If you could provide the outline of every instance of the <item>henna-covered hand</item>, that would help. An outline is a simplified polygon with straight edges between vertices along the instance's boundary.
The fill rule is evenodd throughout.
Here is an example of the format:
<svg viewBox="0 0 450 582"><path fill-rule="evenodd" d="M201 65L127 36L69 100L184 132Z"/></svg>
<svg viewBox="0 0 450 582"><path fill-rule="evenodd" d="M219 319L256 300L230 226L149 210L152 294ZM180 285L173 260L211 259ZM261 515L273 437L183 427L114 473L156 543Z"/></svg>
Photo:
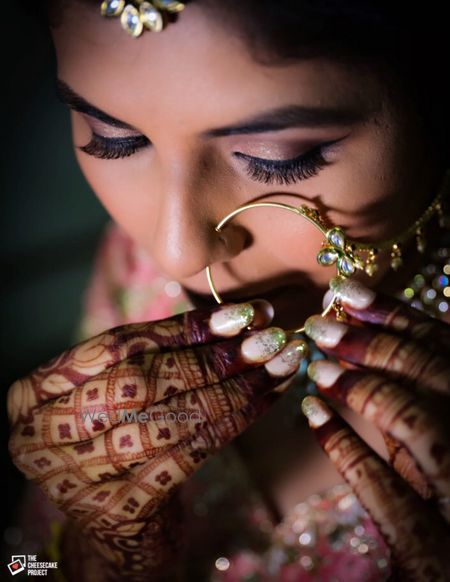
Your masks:
<svg viewBox="0 0 450 582"><path fill-rule="evenodd" d="M181 518L173 515L179 486L212 455L243 431L266 410L293 378L303 355L304 343L297 340L287 343L284 330L267 326L271 320L267 302L257 301L244 304L219 306L206 310L195 310L156 322L121 325L80 343L40 366L29 375L14 382L8 393L8 412L12 427L9 448L14 464L30 479L39 485L53 502L70 517L78 530L88 533L90 541L104 561L108 579L146 580L154 573L172 575L173 554L179 550L175 521Z"/></svg>
<svg viewBox="0 0 450 582"><path fill-rule="evenodd" d="M450 393L450 326L406 305L398 300L370 290L358 282L336 278L330 284L340 299L348 318L346 324L314 315L306 321L306 332L332 360L319 360L309 364L308 373L324 396L343 404L375 425L384 435L390 459L388 464L372 450L337 413L331 410L320 398L305 397L302 407L324 450L350 485L379 528L392 550L396 572L401 580L428 581L448 580L450 576L449 544L450 449L449 409Z"/></svg>

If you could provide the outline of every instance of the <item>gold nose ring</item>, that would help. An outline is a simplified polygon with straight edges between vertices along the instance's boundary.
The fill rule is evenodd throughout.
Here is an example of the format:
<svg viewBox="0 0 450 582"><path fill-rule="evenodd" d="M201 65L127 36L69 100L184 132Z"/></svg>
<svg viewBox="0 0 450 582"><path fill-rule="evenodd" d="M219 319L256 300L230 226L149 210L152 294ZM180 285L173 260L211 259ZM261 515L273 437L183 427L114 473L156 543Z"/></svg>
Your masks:
<svg viewBox="0 0 450 582"><path fill-rule="evenodd" d="M324 238L322 246L317 255L317 260L320 265L327 266L335 265L338 277L349 277L358 269L364 269L364 260L354 252L353 246L348 243L343 229L338 226L329 228L317 210L304 205L297 207L279 202L259 202L257 203L250 203L239 207L223 218L215 228L218 233L232 219L240 213L246 210L259 207L266 207L277 208L290 211L306 219L320 231ZM346 318L335 292L320 316L324 317L333 310L337 319L342 320ZM207 265L206 270L206 275L212 294L219 305L224 303L212 279L211 265ZM296 329L286 330L287 335L304 333L304 325Z"/></svg>

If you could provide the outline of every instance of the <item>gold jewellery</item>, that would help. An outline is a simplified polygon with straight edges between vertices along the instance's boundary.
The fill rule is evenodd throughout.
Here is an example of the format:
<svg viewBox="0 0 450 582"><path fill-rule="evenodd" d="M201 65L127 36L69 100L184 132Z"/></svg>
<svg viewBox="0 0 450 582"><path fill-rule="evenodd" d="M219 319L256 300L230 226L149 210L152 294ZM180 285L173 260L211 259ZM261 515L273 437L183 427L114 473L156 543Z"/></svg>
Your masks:
<svg viewBox="0 0 450 582"><path fill-rule="evenodd" d="M361 270L371 277L378 269L377 258L382 251L388 251L390 255L390 266L395 271L399 269L403 263L402 256L402 250L406 242L415 236L417 251L423 254L426 247L425 226L435 215L438 219L440 227L446 226L443 205L444 194L449 192L448 188L450 184L450 170L447 170L438 193L420 217L408 228L398 236L378 243L365 243L352 240L346 236L343 227L327 225L317 210L304 205L298 207L278 202L266 202L250 203L239 207L223 218L215 228L216 232L220 232L223 227L233 218L240 213L251 208L264 207L272 207L290 211L306 219L320 231L324 238L320 249L317 254L317 262L323 266L330 266L335 265L338 276L346 278L354 274L357 270ZM333 310L338 320L345 319L345 314L335 293L321 315L324 317ZM211 266L207 265L206 270L207 280L214 298L219 304L223 303L212 278ZM303 326L297 329L287 330L289 334L301 333L305 330Z"/></svg>
<svg viewBox="0 0 450 582"><path fill-rule="evenodd" d="M145 29L155 32L160 32L164 27L171 15L181 12L186 7L184 3L174 0L154 0L150 1L142 0L134 0L130 1L120 0L104 0L101 4L101 12L102 16L111 17L120 17L120 21L123 29L131 36L135 38L139 37Z"/></svg>

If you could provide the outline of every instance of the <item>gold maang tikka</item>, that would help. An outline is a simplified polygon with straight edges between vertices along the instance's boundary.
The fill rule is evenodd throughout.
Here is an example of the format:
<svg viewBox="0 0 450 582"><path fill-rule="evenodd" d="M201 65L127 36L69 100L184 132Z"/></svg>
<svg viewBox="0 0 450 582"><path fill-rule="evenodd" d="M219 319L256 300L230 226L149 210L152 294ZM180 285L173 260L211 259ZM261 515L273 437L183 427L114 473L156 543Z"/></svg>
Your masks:
<svg viewBox="0 0 450 582"><path fill-rule="evenodd" d="M251 203L239 207L223 218L215 228L216 232L220 232L227 223L237 215L246 210L259 207L269 207L287 210L301 216L315 226L322 234L324 238L322 245L317 254L317 262L323 266L335 266L339 277L346 278L351 276L359 270L365 272L370 278L378 269L377 259L384 250L390 253L390 266L396 272L403 264L402 251L407 242L414 236L418 252L423 253L426 247L425 227L434 216L438 218L439 226L443 228L448 227L448 218L444 213L443 205L445 193L449 193L450 177L450 168L446 172L437 194L421 216L409 227L399 235L393 238L376 243L366 243L353 240L347 237L343 228L339 226L331 226L326 222L317 210L306 205L296 206L271 201ZM340 303L337 294L334 294L321 314L324 318L329 312L334 312L337 320L345 320L346 316ZM207 265L206 274L211 291L214 297L219 304L223 303L212 278L211 266ZM296 329L287 330L287 334L295 334L304 332L304 326Z"/></svg>
<svg viewBox="0 0 450 582"><path fill-rule="evenodd" d="M122 0L104 0L101 4L101 15L107 17L120 17L120 22L122 27L131 37L136 38L140 36L145 29L155 32L160 32L164 27L171 15L181 12L186 7L184 3L174 0L152 0L151 2L146 0L134 0L130 1Z"/></svg>

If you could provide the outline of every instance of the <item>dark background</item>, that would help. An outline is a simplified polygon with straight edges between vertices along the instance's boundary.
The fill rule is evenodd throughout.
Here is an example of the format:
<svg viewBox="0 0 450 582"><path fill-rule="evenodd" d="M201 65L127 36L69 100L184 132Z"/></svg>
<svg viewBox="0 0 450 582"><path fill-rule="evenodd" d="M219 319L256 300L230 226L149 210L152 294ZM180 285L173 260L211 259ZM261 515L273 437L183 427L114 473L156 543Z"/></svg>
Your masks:
<svg viewBox="0 0 450 582"><path fill-rule="evenodd" d="M0 248L1 274L0 335L2 395L2 481L3 521L1 525L3 557L26 552L27 543L17 525L18 509L25 480L10 462L7 447L9 430L6 412L6 396L9 386L17 379L74 344L73 337L81 312L83 293L88 281L94 254L108 216L89 188L77 166L72 147L68 111L57 99L54 91L55 63L52 45L46 27L23 2L4 5L3 20L5 31L2 35L2 100L0 173L1 177Z"/></svg>

